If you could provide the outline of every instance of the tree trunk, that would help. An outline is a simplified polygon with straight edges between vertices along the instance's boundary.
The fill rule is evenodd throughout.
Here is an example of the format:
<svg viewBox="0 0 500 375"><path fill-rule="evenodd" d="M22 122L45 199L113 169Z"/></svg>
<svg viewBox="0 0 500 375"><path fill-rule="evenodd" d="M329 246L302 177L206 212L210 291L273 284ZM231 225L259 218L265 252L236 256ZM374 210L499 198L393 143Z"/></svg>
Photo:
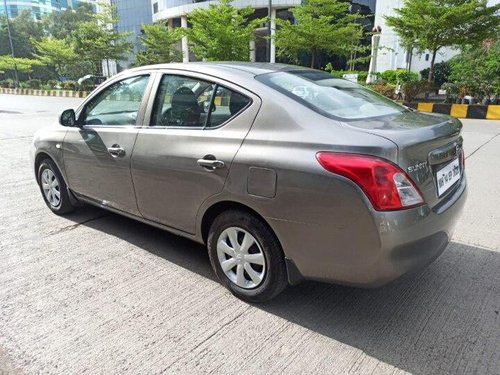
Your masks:
<svg viewBox="0 0 500 375"><path fill-rule="evenodd" d="M428 82L431 83L433 83L434 79L434 70L435 60L437 52L437 49L436 49L432 51L432 55L429 72L428 78Z"/></svg>
<svg viewBox="0 0 500 375"><path fill-rule="evenodd" d="M315 64L316 50L313 49L311 52L311 66L309 67L314 68Z"/></svg>

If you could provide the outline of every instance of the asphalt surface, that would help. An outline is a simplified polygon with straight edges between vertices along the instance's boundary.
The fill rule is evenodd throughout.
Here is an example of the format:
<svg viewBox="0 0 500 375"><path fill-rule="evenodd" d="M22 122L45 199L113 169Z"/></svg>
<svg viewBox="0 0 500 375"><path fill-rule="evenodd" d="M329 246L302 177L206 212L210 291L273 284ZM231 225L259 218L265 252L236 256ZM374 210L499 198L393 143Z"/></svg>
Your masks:
<svg viewBox="0 0 500 375"><path fill-rule="evenodd" d="M0 373L39 373L72 374L76 373L135 374L143 373L348 374L500 374L500 121L463 120L469 192L469 198L451 244L440 258L422 273L407 276L381 289L366 290L309 282L289 289L272 302L261 305L250 305L234 298L215 281L204 247L153 228L96 208L86 207L69 216L59 217L51 213L42 201L29 161L28 152L33 132L56 119L58 111L79 104L79 99L0 95Z"/></svg>

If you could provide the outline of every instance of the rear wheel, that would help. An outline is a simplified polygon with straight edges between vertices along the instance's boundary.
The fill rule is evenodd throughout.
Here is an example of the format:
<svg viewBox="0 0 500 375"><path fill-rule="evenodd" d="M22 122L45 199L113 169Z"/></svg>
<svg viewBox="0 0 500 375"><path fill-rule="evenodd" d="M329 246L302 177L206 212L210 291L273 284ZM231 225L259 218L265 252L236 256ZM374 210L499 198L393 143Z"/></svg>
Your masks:
<svg viewBox="0 0 500 375"><path fill-rule="evenodd" d="M210 229L207 244L212 267L219 279L235 296L250 302L262 302L272 299L287 287L286 269L282 249L276 237L270 228L258 218L248 212L236 210L231 210L223 213L216 217Z"/></svg>
<svg viewBox="0 0 500 375"><path fill-rule="evenodd" d="M67 186L60 172L55 164L52 160L47 158L41 162L38 171L38 182L44 200L47 206L55 213L61 215L71 212L75 209L70 200L68 193Z"/></svg>

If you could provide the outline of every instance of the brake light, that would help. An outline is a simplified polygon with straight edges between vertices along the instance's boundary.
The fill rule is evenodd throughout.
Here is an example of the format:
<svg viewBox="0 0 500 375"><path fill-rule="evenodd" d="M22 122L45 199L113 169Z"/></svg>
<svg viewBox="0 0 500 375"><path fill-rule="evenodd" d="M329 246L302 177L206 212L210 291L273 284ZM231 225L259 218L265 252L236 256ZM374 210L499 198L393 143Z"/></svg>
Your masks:
<svg viewBox="0 0 500 375"><path fill-rule="evenodd" d="M368 197L376 210L384 211L389 210L398 210L417 206L423 204L424 200L418 189L404 171L396 165L384 159L367 155L329 152L318 152L316 156L317 160L327 171L338 174L351 180L357 184L365 193Z"/></svg>

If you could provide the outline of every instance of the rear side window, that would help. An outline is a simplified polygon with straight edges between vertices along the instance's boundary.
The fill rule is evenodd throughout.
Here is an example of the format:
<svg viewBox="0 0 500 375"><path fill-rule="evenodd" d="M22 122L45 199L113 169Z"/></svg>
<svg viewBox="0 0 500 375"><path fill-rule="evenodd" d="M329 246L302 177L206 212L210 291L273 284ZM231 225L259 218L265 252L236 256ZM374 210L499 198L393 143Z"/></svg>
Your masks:
<svg viewBox="0 0 500 375"><path fill-rule="evenodd" d="M361 86L342 79L333 78L326 72L306 71L277 72L260 75L256 79L294 99L319 113L330 117L348 120L363 119L406 112L405 108L382 96Z"/></svg>
<svg viewBox="0 0 500 375"><path fill-rule="evenodd" d="M191 128L215 128L223 124L236 115L252 102L248 97L215 83L195 78L173 75L163 75L155 99L151 119L151 126Z"/></svg>

